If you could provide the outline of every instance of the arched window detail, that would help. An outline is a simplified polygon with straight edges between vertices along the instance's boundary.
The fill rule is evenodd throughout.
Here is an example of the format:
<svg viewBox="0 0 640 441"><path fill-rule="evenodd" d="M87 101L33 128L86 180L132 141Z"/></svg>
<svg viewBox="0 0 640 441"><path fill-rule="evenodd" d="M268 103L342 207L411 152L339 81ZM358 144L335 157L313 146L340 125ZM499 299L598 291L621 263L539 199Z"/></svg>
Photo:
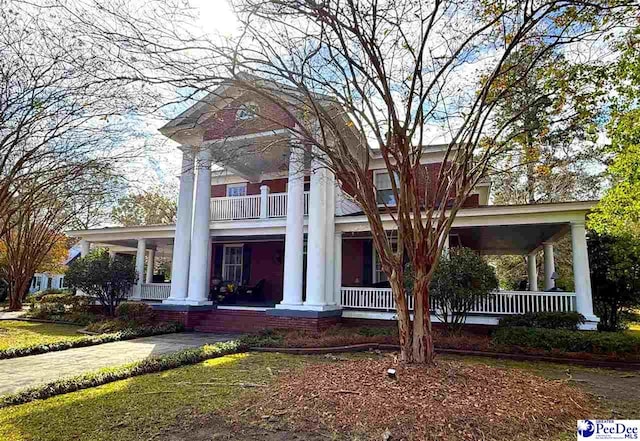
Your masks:
<svg viewBox="0 0 640 441"><path fill-rule="evenodd" d="M242 104L236 114L236 120L248 120L255 119L257 115L258 111L258 106L253 102Z"/></svg>

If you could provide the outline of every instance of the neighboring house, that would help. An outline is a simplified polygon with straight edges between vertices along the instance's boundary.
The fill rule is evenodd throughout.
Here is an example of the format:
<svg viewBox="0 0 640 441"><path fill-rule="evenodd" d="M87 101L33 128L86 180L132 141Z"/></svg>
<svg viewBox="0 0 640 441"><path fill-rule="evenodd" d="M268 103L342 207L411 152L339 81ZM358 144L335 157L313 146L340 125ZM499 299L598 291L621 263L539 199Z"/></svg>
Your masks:
<svg viewBox="0 0 640 441"><path fill-rule="evenodd" d="M177 225L157 225L73 231L68 234L81 239L83 255L89 252L90 243L108 247L113 252L135 254L140 278L130 298L152 302L161 317L183 320L188 328L207 331L247 331L268 327L323 328L341 320L394 320L394 299L378 262L367 219L326 169L309 170L308 162L288 146L295 142L286 119L278 108L229 86L207 97L161 128L160 132L181 145L182 159ZM450 246L466 246L486 255L508 254L529 256L529 291L500 291L475 306L466 323L494 325L504 315L531 311L579 311L588 319L585 328L594 329L598 320L593 314L585 226L585 218L595 201L505 206L489 205L490 182L478 186L457 215L448 239ZM550 291L554 286L553 243L570 233L573 245L575 292ZM390 182L381 157L373 153L370 158L371 178L375 183L380 201L393 204ZM154 283L153 269L156 252L172 256L172 282ZM437 173L447 146L424 146L423 163L428 173ZM537 287L536 252L544 250L544 286ZM283 122L278 124L256 118L250 110L253 106ZM225 168L211 173L211 162ZM384 215L390 231L394 225L388 215ZM211 295L220 303L212 306Z"/></svg>
<svg viewBox="0 0 640 441"><path fill-rule="evenodd" d="M32 279L29 289L29 293L33 293L39 291L49 289L64 289L68 287L65 284L65 278L64 274L42 273L35 273ZM81 255L80 245L76 245L69 250L67 259L65 260L64 265L67 266Z"/></svg>

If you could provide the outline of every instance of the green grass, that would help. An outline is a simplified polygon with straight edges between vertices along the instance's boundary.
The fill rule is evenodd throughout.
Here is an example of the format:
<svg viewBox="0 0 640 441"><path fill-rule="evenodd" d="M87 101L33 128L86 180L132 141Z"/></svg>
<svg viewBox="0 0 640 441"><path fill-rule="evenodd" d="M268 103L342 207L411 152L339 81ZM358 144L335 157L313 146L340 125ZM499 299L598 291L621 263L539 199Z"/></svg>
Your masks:
<svg viewBox="0 0 640 441"><path fill-rule="evenodd" d="M0 350L4 350L12 348L20 348L44 344L48 344L71 339L80 339L84 336L76 332L80 326L45 323L40 323L20 321L0 321Z"/></svg>
<svg viewBox="0 0 640 441"><path fill-rule="evenodd" d="M0 410L0 439L7 441L25 441L29 440L50 441L82 440L119 441L157 439L167 439L162 434L182 424L187 424L199 415L221 410L241 399L249 389L240 388L239 383L266 383L272 380L280 370L300 366L307 358L278 354L239 354L214 359L195 365L119 381L98 387L58 396Z"/></svg>

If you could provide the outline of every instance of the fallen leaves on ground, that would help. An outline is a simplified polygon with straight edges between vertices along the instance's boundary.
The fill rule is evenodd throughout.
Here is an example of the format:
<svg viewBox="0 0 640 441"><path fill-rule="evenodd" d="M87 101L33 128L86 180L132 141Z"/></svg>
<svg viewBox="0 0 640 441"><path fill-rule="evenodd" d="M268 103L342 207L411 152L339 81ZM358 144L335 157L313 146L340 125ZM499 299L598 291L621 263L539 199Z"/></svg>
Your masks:
<svg viewBox="0 0 640 441"><path fill-rule="evenodd" d="M363 436L367 439L381 440L384 434L388 439L427 440L490 440L541 439L563 430L574 428L576 420L593 414L592 401L584 392L569 386L563 381L551 381L516 369L501 369L484 365L439 360L434 367L397 364L392 355L381 359L366 359L309 364L280 378L272 391L259 395L247 415L259 420L282 423L296 430L311 432L315 430ZM387 368L397 369L397 380L386 377Z"/></svg>

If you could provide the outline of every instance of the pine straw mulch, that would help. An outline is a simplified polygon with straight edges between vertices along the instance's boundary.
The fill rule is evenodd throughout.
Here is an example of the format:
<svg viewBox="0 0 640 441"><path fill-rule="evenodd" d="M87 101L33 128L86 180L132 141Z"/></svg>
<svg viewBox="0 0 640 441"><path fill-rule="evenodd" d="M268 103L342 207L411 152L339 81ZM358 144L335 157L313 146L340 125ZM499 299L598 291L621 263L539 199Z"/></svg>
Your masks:
<svg viewBox="0 0 640 441"><path fill-rule="evenodd" d="M418 440L523 440L544 439L563 430L575 430L576 420L594 415L594 401L585 393L558 380L553 381L518 370L496 368L483 365L440 360L431 368L398 364L393 356L382 359L365 359L326 363L311 363L280 377L275 384L257 395L251 407L240 412L239 421L247 422L247 417L262 422L267 421L287 429L308 432L331 432L345 436L357 436L365 439ZM397 380L389 379L385 373L389 367L397 368Z"/></svg>

